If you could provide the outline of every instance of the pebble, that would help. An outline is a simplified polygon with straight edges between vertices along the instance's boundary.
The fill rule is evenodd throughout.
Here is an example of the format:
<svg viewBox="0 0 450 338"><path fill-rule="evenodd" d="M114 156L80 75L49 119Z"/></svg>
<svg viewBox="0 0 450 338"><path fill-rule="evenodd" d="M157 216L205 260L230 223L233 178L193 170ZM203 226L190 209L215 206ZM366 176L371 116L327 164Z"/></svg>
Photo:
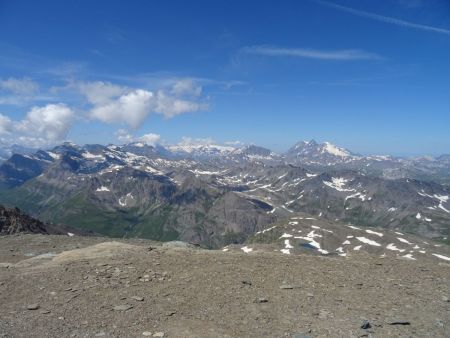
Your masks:
<svg viewBox="0 0 450 338"><path fill-rule="evenodd" d="M40 305L36 303L35 304L31 304L27 305L27 309L30 310L35 310L39 309Z"/></svg>
<svg viewBox="0 0 450 338"><path fill-rule="evenodd" d="M444 296L442 297L442 301L446 302L450 302L450 299L448 297Z"/></svg>
<svg viewBox="0 0 450 338"><path fill-rule="evenodd" d="M288 284L284 284L280 286L280 289L290 289L299 288L299 286Z"/></svg>
<svg viewBox="0 0 450 338"><path fill-rule="evenodd" d="M368 320L364 320L361 325L361 329L370 329L372 326Z"/></svg>
<svg viewBox="0 0 450 338"><path fill-rule="evenodd" d="M145 331L141 334L144 336L152 336L152 333L149 331Z"/></svg>
<svg viewBox="0 0 450 338"><path fill-rule="evenodd" d="M117 311L126 311L132 309L133 307L132 305L124 304L122 305L120 305L114 306L114 310Z"/></svg>
<svg viewBox="0 0 450 338"><path fill-rule="evenodd" d="M325 310L323 309L319 311L318 316L321 319L326 319L332 317L332 313L327 310Z"/></svg>
<svg viewBox="0 0 450 338"><path fill-rule="evenodd" d="M268 298L262 297L257 299L256 298L256 303L267 303L269 301Z"/></svg>
<svg viewBox="0 0 450 338"><path fill-rule="evenodd" d="M404 320L394 320L396 321L392 321L387 324L391 325L408 325L412 324L408 321Z"/></svg>
<svg viewBox="0 0 450 338"><path fill-rule="evenodd" d="M144 297L136 296L132 296L131 299L138 301L143 301L144 299Z"/></svg>
<svg viewBox="0 0 450 338"><path fill-rule="evenodd" d="M154 334L153 333L153 337L158 337L160 338L165 337L165 333L163 332L158 332Z"/></svg>

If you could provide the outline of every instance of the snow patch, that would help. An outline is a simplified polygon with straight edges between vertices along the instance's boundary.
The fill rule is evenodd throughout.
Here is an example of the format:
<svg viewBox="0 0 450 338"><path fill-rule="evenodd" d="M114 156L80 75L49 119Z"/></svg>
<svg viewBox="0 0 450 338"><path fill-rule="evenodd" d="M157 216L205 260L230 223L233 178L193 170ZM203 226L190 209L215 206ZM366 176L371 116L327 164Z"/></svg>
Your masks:
<svg viewBox="0 0 450 338"><path fill-rule="evenodd" d="M353 189L347 189L343 187L348 183L348 180L347 180L343 178L338 178L332 177L332 181L331 182L327 181L323 181L323 183L329 187L341 192L345 192L356 191Z"/></svg>
<svg viewBox="0 0 450 338"><path fill-rule="evenodd" d="M365 230L367 233L376 235L380 237L383 237L383 234L381 233L370 230Z"/></svg>
<svg viewBox="0 0 450 338"><path fill-rule="evenodd" d="M248 246L245 246L240 249L246 253L249 253L253 251L253 248L249 248Z"/></svg>
<svg viewBox="0 0 450 338"><path fill-rule="evenodd" d="M389 243L391 244L388 244L386 248L389 250L402 252L406 251L404 249L400 249L395 246L394 243Z"/></svg>
<svg viewBox="0 0 450 338"><path fill-rule="evenodd" d="M411 260L415 260L417 259L413 257L412 254L407 254L400 257Z"/></svg>
<svg viewBox="0 0 450 338"><path fill-rule="evenodd" d="M323 151L321 152L326 152L332 155L342 157L347 157L351 156L349 152L342 148L336 146L328 142L325 142L324 145Z"/></svg>
<svg viewBox="0 0 450 338"><path fill-rule="evenodd" d="M265 229L261 231L259 231L255 233L256 235L259 234L263 234L267 232L272 230L278 226L272 226L272 227Z"/></svg>
<svg viewBox="0 0 450 338"><path fill-rule="evenodd" d="M368 244L374 246L380 246L382 245L378 243L365 237L356 237L356 239L363 243Z"/></svg>
<svg viewBox="0 0 450 338"><path fill-rule="evenodd" d="M445 260L450 261L450 257L444 256L445 255L435 254L433 253L432 255L441 259Z"/></svg>
<svg viewBox="0 0 450 338"><path fill-rule="evenodd" d="M285 248L287 249L291 249L294 247L290 244L290 240L288 239L287 238L284 242L285 244Z"/></svg>
<svg viewBox="0 0 450 338"><path fill-rule="evenodd" d="M407 240L403 238L397 237L397 238L400 242L405 243L410 245L414 244L412 243Z"/></svg>

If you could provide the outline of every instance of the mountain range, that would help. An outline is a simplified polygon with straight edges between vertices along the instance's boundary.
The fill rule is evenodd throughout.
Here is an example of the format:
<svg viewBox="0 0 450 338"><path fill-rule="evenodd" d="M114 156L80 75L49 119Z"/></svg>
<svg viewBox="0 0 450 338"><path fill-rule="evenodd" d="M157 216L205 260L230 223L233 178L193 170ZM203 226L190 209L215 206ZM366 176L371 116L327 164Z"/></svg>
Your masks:
<svg viewBox="0 0 450 338"><path fill-rule="evenodd" d="M238 147L214 145L198 145L154 146L139 142L122 145L80 145L65 143L48 150L37 150L30 153L13 154L0 165L0 203L16 206L46 222L58 223L114 237L141 237L160 240L181 239L214 248L234 243L241 243L257 232L300 212L329 221L368 227L379 227L422 235L447 241L450 230L450 155L408 159L389 156L363 156L329 143L318 143L312 140L297 143L284 154L278 154L268 149L254 145Z"/></svg>

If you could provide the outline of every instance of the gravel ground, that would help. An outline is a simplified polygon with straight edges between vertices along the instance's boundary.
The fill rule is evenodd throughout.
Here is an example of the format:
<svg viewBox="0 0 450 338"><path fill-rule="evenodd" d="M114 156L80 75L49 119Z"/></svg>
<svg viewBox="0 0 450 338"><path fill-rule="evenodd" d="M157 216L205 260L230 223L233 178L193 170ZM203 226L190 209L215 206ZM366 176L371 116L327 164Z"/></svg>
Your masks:
<svg viewBox="0 0 450 338"><path fill-rule="evenodd" d="M109 239L99 238L33 235L0 237L0 337L285 337L450 337L450 264L407 261L388 257L384 258L362 252L349 258L312 256L304 254L291 256L268 252L249 253L227 252L161 246L156 243L143 240L132 240L113 242Z"/></svg>

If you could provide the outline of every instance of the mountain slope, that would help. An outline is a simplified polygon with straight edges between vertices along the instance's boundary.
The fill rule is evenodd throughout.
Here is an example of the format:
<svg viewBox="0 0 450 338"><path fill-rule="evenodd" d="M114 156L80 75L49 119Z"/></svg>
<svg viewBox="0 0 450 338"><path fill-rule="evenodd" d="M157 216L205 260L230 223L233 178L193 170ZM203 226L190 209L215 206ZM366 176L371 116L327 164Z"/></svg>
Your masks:
<svg viewBox="0 0 450 338"><path fill-rule="evenodd" d="M46 224L37 219L31 217L22 213L20 209L16 208L7 208L1 205L0 206L0 235L10 235L22 233L44 234L65 235L67 234L71 236L76 235L87 235L90 233L81 231L76 229L61 225L50 224Z"/></svg>
<svg viewBox="0 0 450 338"><path fill-rule="evenodd" d="M320 145L311 141L296 147L297 154L312 156L315 161L321 158L327 161L338 158L344 160L341 164L322 166L316 164L305 169L297 165L283 163L283 158L264 148L248 146L209 156L184 157L173 153L167 148L136 143L122 146L85 145L81 146L67 143L48 151L39 151L33 154L13 156L0 167L0 202L18 206L27 212L50 222L61 223L115 237L142 237L161 240L179 239L200 243L210 247L219 247L229 243L240 243L269 224L289 217L292 213L303 212L332 221L340 220L361 226L380 227L415 233L430 237L447 238L450 232L450 188L427 180L385 178L381 175L367 174L362 168L347 170L346 165L356 165L370 161L378 163L390 159L364 158L328 144Z"/></svg>

